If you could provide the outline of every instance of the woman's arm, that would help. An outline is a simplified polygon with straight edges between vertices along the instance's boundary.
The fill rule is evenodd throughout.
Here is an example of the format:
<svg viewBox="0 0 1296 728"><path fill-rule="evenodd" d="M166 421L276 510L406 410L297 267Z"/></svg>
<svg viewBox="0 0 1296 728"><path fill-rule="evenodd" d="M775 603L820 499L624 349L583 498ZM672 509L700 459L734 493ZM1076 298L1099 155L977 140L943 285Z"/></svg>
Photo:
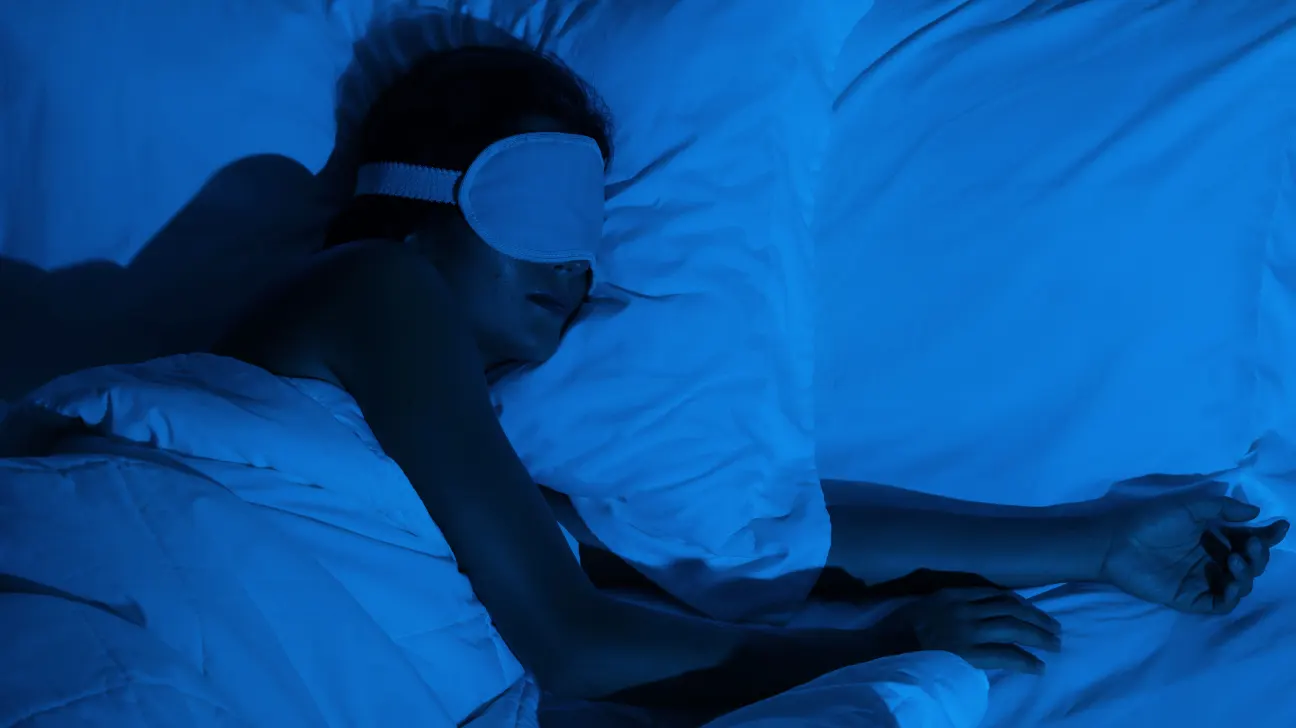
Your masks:
<svg viewBox="0 0 1296 728"><path fill-rule="evenodd" d="M673 661L674 641L687 637L691 630L679 628L685 622L696 622L701 631L718 628L733 633L734 639L722 659L713 665L684 671L658 670L662 677L598 695L598 699L629 705L691 712L694 717L708 720L778 694L842 668L874 659L923 650L910 626L891 621L889 625L859 631L764 629L723 626L621 602L614 609L635 610L628 623L646 625L658 622L656 626L628 633L623 629L604 643L609 650L630 649L621 659L636 659L665 666ZM674 635L674 639L661 640L662 635Z"/></svg>
<svg viewBox="0 0 1296 728"><path fill-rule="evenodd" d="M833 529L829 563L872 585L890 582L919 571L974 574L1006 588L1025 588L1071 581L1094 581L1100 578L1102 561L1110 542L1109 523L1092 504L1072 504L1054 507L992 507L933 496L907 495L903 504L885 496L888 489L872 484L824 481L825 491L849 492L853 488L880 492L883 496L854 504L829 497L829 512Z"/></svg>
<svg viewBox="0 0 1296 728"><path fill-rule="evenodd" d="M868 633L786 633L769 635L614 600L596 590L573 558L546 501L515 454L494 416L473 340L451 313L455 306L436 273L423 263L395 251L338 263L349 268L325 313L328 342L324 349L329 369L354 397L382 447L404 471L455 554L458 563L510 649L548 691L572 697L595 698L614 696L658 705L679 691L678 679L703 684L713 711L727 710L776 693L844 666L913 648L908 635L878 636Z"/></svg>
<svg viewBox="0 0 1296 728"><path fill-rule="evenodd" d="M580 562L582 569L593 584L601 590L627 591L669 603L684 611L693 611L691 607L678 599L642 574L630 564L608 549L587 526L576 511L568 496L542 486L541 490L558 522L577 540L580 546ZM873 589L836 566L821 569L809 596L813 600L845 602L860 602L871 599L931 592L918 583L894 583L886 590ZM941 585L967 586L967 583L947 584L942 580Z"/></svg>

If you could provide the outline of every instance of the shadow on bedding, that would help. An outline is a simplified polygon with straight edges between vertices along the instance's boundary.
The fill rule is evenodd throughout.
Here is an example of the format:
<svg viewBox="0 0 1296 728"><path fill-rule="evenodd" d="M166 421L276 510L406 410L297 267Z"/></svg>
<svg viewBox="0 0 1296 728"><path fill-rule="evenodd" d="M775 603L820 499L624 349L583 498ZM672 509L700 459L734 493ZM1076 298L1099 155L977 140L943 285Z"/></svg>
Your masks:
<svg viewBox="0 0 1296 728"><path fill-rule="evenodd" d="M0 399L12 399L55 377L93 366L134 362L171 354L207 349L234 314L317 247L326 216L316 179L305 167L281 155L244 157L215 173L193 199L125 266L97 260L51 271L0 256L0 311L11 312L0 319L0 370Z"/></svg>
<svg viewBox="0 0 1296 728"><path fill-rule="evenodd" d="M338 131L332 156L318 177L293 159L273 154L246 157L221 168L127 266L96 260L50 271L0 255L0 342L0 400L12 400L55 377L94 366L136 362L173 354L207 350L233 318L270 285L290 273L321 246L329 220L349 196L355 175L351 140L377 91L400 71L401 60L457 44L506 44L519 42L487 22L448 12L413 8L409 13L378 20L354 47L354 60L339 80L335 119Z"/></svg>

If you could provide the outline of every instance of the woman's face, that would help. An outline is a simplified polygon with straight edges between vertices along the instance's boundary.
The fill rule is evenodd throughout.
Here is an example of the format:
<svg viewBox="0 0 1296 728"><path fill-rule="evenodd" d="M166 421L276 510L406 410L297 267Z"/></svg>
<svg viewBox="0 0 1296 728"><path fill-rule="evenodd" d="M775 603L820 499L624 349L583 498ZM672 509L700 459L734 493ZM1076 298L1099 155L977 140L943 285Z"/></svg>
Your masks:
<svg viewBox="0 0 1296 728"><path fill-rule="evenodd" d="M511 363L539 363L547 360L555 353L565 332L588 295L592 277L587 263L553 265L516 260L497 251L478 236L461 214L448 214L444 223L428 233L427 250L468 317L488 369ZM563 124L553 119L539 115L522 118L512 133L564 132Z"/></svg>
<svg viewBox="0 0 1296 728"><path fill-rule="evenodd" d="M564 333L588 295L591 278L589 266L585 263L543 264L516 260L502 254L484 242L459 215L437 232L424 246L467 317L488 368L514 362L537 363L545 361L555 353Z"/></svg>

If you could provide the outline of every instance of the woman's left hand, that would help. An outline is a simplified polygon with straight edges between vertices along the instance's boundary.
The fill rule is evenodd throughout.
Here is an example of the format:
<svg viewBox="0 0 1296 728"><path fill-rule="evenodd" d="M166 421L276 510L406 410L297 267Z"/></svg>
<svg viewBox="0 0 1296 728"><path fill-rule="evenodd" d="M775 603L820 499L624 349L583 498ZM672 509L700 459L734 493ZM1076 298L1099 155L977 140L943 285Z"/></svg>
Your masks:
<svg viewBox="0 0 1296 728"><path fill-rule="evenodd" d="M1261 509L1226 496L1191 496L1171 496L1124 507L1111 514L1111 541L1102 565L1102 579L1136 597L1183 612L1203 614L1229 614L1252 590L1254 580L1262 575L1268 563L1270 550L1286 537L1290 523L1282 520L1261 528L1243 525L1258 516Z"/></svg>

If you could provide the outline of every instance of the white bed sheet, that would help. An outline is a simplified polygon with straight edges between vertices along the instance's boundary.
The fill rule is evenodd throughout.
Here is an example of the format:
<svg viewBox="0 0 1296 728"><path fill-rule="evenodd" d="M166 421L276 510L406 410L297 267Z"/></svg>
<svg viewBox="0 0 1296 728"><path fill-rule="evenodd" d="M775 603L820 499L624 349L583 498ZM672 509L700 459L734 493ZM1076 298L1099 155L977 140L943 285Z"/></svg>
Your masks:
<svg viewBox="0 0 1296 728"><path fill-rule="evenodd" d="M1285 482L1296 469L1296 409L1283 373L1296 370L1291 279L1296 222L1291 129L1291 31L1296 2L1205 5L1184 0L1155 4L1005 0L885 0L856 29L840 60L838 122L815 211L818 240L818 442L824 475L892 483L960 498L1011 503L1057 502L1095 495L1117 480L1158 472L1224 472L1272 514L1286 510ZM310 173L324 163L330 132L302 139L299 161L268 156L211 178L209 190L167 227L171 253L124 271L92 269L33 279L20 265L3 268L0 285L49 316L4 320L7 343L59 335L48 356L22 359L23 369L0 369L4 385L37 384L50 369L143 358L164 350L197 349L241 301L224 286L256 287L249 273L271 279L314 243L319 210ZM1263 679L1228 678L1257 704L1269 704L1290 650L1264 649L1281 643L1286 595L1272 591L1260 610L1220 628L1217 641ZM49 266L89 258L127 260L110 249L79 250L71 244L58 250L0 252ZM1038 709L1062 722L1105 708L1074 709L1085 693L1057 682ZM1117 618L1128 608L1103 596L1081 595L1078 605L1095 605L1090 626L1166 624ZM293 202L264 220L247 220L250 199L287 190ZM114 324L124 311L145 312L156 335L145 340ZM308 59L336 75L350 50L343 43ZM1106 109L1094 139L1057 136ZM162 226L177 204L148 200L149 232ZM1094 628L1088 656L1122 635ZM198 189L200 175L165 193L182 202ZM1156 706L1122 693L1115 703L1151 715ZM1148 695L1187 695L1209 672L1180 678L1180 691ZM259 151L262 140L243 138L228 159ZM1050 85L1075 97L1061 107L1047 104ZM1185 647L1179 658L1201 665L1211 655ZM322 26L292 26L291 38L311 38ZM1127 667L1154 665L1151 657L1128 652ZM273 239L305 241L290 249L259 245ZM139 294L106 303L105 291L132 290ZM1058 381L1082 381L1088 389L1061 391ZM1083 82L1102 69L1110 88ZM94 209L59 224L86 225ZM1015 689L1019 707L1034 686ZM157 180L129 180L143 190ZM1105 668L1088 662L1091 679Z"/></svg>
<svg viewBox="0 0 1296 728"><path fill-rule="evenodd" d="M1096 498L1113 488L1143 496L1209 473L1264 509L1263 517L1294 514L1292 380L1296 318L1291 276L1296 240L1296 3L1066 2L1049 0L880 0L847 43L838 64L836 127L815 211L819 295L816 357L817 439L821 474L990 504L1043 505ZM1063 623L1063 649L1041 678L992 674L986 727L1134 728L1153 724L1200 728L1233 721L1286 726L1296 721L1296 554L1281 551L1237 614L1215 620L1178 615L1097 586L1067 586L1033 597ZM874 490L848 486L827 500L882 498ZM848 615L820 612L818 618L835 624Z"/></svg>
<svg viewBox="0 0 1296 728"><path fill-rule="evenodd" d="M882 0L855 29L837 62L835 128L815 207L817 268L816 433L822 477L876 482L973 501L1033 505L1092 499L1119 481L1153 474L1225 473L1270 515L1290 514L1296 410L1296 308L1292 272L1296 244L1296 3L1066 2L1051 0Z"/></svg>
<svg viewBox="0 0 1296 728"><path fill-rule="evenodd" d="M1149 726L1174 726L1178 728L1212 728L1221 724L1296 725L1296 575L1296 553L1276 552L1267 575L1233 615L1224 618L1186 615L1141 602L1107 587L1092 585L1068 585L1037 595L1031 600L1062 623L1062 652L1043 656L1047 666L1042 677L995 671L987 673L990 685L986 715L979 728L1145 728ZM793 623L806 626L847 626L860 623L860 611L833 605L821 605L808 610Z"/></svg>

